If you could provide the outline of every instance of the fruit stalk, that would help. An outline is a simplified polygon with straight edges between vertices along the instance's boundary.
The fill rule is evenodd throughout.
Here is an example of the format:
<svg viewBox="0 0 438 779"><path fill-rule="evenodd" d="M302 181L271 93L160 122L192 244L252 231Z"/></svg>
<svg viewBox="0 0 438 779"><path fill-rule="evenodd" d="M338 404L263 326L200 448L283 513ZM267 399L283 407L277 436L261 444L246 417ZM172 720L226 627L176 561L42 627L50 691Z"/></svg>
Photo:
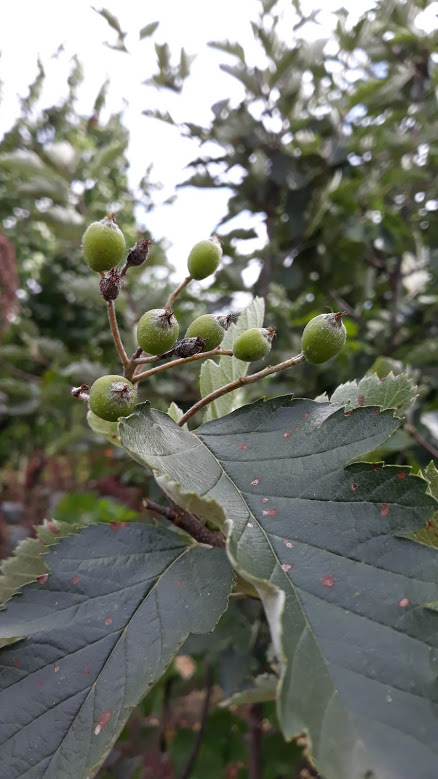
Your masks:
<svg viewBox="0 0 438 779"><path fill-rule="evenodd" d="M184 358L179 358L168 362L164 364L143 372L134 376L132 380L134 384L142 380L162 371L167 370L173 367L193 361L213 356L220 355L233 356L232 350L228 350L217 348L216 349L200 353Z"/></svg>
<svg viewBox="0 0 438 779"><path fill-rule="evenodd" d="M175 290L175 291L170 294L166 303L165 306L166 309L172 309L174 303L176 299L179 295L188 285L192 280L192 276L188 275Z"/></svg>
<svg viewBox="0 0 438 779"><path fill-rule="evenodd" d="M191 407L181 418L177 424L182 426L197 412L218 398L247 384L254 383L270 375L287 369L305 361L305 357L304 352L283 362L273 366L269 366L262 370L249 376L239 378L216 390L203 398Z"/></svg>
<svg viewBox="0 0 438 779"><path fill-rule="evenodd" d="M114 301L110 299L107 303L108 318L115 346L123 366L125 369L129 363L129 359L122 342L118 327Z"/></svg>

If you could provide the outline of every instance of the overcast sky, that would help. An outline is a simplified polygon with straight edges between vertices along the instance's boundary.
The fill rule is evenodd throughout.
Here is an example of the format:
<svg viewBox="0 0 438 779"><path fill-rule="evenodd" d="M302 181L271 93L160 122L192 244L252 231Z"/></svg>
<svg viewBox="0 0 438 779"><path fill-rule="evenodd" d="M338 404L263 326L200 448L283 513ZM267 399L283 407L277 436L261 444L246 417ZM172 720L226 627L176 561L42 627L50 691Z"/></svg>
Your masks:
<svg viewBox="0 0 438 779"><path fill-rule="evenodd" d="M226 190L179 190L177 202L171 206L160 205L174 190L175 185L186 177L184 166L197 155L197 144L181 137L176 129L142 116L142 109L156 107L169 112L178 120L207 124L211 116L211 104L228 96L237 102L244 94L237 81L220 70L219 64L231 58L208 47L208 41L228 39L242 43L250 64L256 64L258 53L249 21L257 19L260 7L259 0L221 0L215 3L204 0L123 0L108 0L102 5L117 16L127 35L125 40L129 55L113 51L102 44L106 40L115 42L116 35L88 1L89 0L23 2L9 3L0 28L0 79L3 83L0 117L0 137L13 122L19 108L19 96L24 96L37 70L37 56L41 56L47 75L43 103L48 106L66 94L66 82L73 54L77 54L84 67L85 81L79 92L78 111L90 114L96 94L107 76L110 80L108 109L114 111L124 107L131 138L129 151L131 186L136 187L149 164L153 162L152 179L163 184L163 190L157 194L158 207L146 217L146 225L157 239L164 235L173 246L169 253L170 259L178 266L183 263L192 244L211 233L225 210L228 194ZM181 96L141 84L156 70L154 42L169 44L172 53L179 54L181 46L196 57ZM341 3L336 0L302 0L304 10L322 7L321 27L312 26L307 31L308 38L318 38L329 34L333 21L331 14ZM343 0L342 5L349 8L355 17L373 5L373 0ZM151 21L159 21L159 26L153 37L139 41L138 31ZM291 0L279 0L278 8L286 14L285 28L292 11ZM52 56L62 42L66 53L54 60ZM438 3L431 3L431 13L438 8Z"/></svg>

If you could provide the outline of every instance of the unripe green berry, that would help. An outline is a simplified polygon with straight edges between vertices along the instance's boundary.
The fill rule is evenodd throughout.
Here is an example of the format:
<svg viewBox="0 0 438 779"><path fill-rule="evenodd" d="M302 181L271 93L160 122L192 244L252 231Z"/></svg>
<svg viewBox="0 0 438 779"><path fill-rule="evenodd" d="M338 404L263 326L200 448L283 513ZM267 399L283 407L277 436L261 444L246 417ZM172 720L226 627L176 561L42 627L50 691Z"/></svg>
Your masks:
<svg viewBox="0 0 438 779"><path fill-rule="evenodd" d="M233 347L233 352L235 357L243 361L250 362L262 359L270 352L272 340L275 334L275 328L251 328L240 335L236 340Z"/></svg>
<svg viewBox="0 0 438 779"><path fill-rule="evenodd" d="M301 342L301 346L307 360L312 363L317 364L323 363L337 354L341 350L345 343L346 339L346 329L342 321L343 313L330 313L319 315L310 320L303 332Z"/></svg>
<svg viewBox="0 0 438 779"><path fill-rule="evenodd" d="M203 240L194 245L188 257L188 269L190 274L193 279L200 280L204 279L216 271L222 257L222 249L219 240L215 237L207 240Z"/></svg>
<svg viewBox="0 0 438 779"><path fill-rule="evenodd" d="M96 380L90 389L89 404L91 411L97 416L107 421L113 422L132 413L136 400L136 388L132 383L122 376L116 375L106 375Z"/></svg>
<svg viewBox="0 0 438 779"><path fill-rule="evenodd" d="M179 331L179 324L172 310L163 308L165 309L154 309L150 310L143 315L139 321L137 327L137 339L140 347L146 352L153 355L160 355L170 350L177 340Z"/></svg>
<svg viewBox="0 0 438 779"><path fill-rule="evenodd" d="M205 341L205 345L202 351L209 351L214 349L219 346L225 334L225 329L219 322L217 317L212 314L208 314L199 317L192 322L186 332L186 337L194 337L198 336Z"/></svg>
<svg viewBox="0 0 438 779"><path fill-rule="evenodd" d="M94 222L87 228L83 236L82 243L82 247L85 260L91 269L98 272L106 271L116 266L124 258L126 251L126 247L124 235L115 223L114 219L114 215L109 215L100 221Z"/></svg>

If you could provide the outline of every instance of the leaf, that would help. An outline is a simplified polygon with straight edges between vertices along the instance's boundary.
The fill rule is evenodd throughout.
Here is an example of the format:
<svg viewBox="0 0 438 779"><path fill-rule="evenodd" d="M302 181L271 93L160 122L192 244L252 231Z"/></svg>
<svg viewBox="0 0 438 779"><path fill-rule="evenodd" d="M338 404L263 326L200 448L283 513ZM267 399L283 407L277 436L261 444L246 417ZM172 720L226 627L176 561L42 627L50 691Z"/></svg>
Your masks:
<svg viewBox="0 0 438 779"><path fill-rule="evenodd" d="M170 404L170 405L167 412L169 416L173 419L173 421L177 422L180 420L184 413L174 401ZM187 424L185 424L183 428L188 429Z"/></svg>
<svg viewBox="0 0 438 779"><path fill-rule="evenodd" d="M417 396L417 389L412 379L405 374L394 375L391 371L388 375L380 379L376 374L366 376L358 382L355 380L339 386L331 396L330 403L343 405L347 408L356 408L360 406L378 406L383 409L394 409L397 416L403 416L404 412L410 408Z"/></svg>
<svg viewBox="0 0 438 779"><path fill-rule="evenodd" d="M218 42L212 41L208 43L209 48L210 47L237 57L245 65L245 55L244 50L241 44L237 43L231 43L230 41Z"/></svg>
<svg viewBox="0 0 438 779"><path fill-rule="evenodd" d="M425 527L409 535L410 538L421 543L434 547L438 549L438 509L427 522ZM432 460L427 467L421 473L428 483L428 492L438 501L438 472Z"/></svg>
<svg viewBox="0 0 438 779"><path fill-rule="evenodd" d="M356 408L350 415L330 404L286 398L256 403L200 427L194 434L180 430L168 416L142 405L119 425L122 443L136 460L149 466L160 476L160 485L178 485L181 506L199 496L198 513L205 521L215 505L225 512L229 556L235 570L254 585L264 603L276 652L282 667L277 712L286 739L307 729L316 763L326 779L362 779L367 775L392 779L434 776L438 759L435 724L438 615L423 605L438 601L436 550L403 537L423 527L438 503L425 492L425 480L398 466L378 466L350 461L381 445L400 424L388 410L376 414L373 408Z"/></svg>
<svg viewBox="0 0 438 779"><path fill-rule="evenodd" d="M6 611L0 614L0 636L28 635L26 639L1 651L2 681L0 692L1 709L5 714L0 725L0 763L8 768L8 779L19 777L61 777L65 779L94 776L134 707L162 675L179 647L190 632L211 631L226 607L233 578L223 550L200 546L164 529L140 524L130 524L114 532L109 526L98 524L66 539L46 556L50 571L47 581L26 586L20 597L12 599Z"/></svg>
<svg viewBox="0 0 438 779"><path fill-rule="evenodd" d="M100 418L90 410L88 410L87 417L87 421L90 427L96 434L104 437L112 444L121 447L118 431L118 422L109 422Z"/></svg>
<svg viewBox="0 0 438 779"><path fill-rule="evenodd" d="M158 27L159 25L159 21L155 21L148 24L141 29L139 35L140 40L142 40L147 37L150 37L155 31Z"/></svg>
<svg viewBox="0 0 438 779"><path fill-rule="evenodd" d="M110 12L106 9L102 8L100 10L92 6L93 10L98 14L102 16L107 22L110 27L116 31L122 39L126 34L122 30L119 22L117 18Z"/></svg>
<svg viewBox="0 0 438 779"><path fill-rule="evenodd" d="M209 359L203 363L200 373L200 384L201 396L204 397L220 387L238 378L246 375L250 364L239 360L234 357L222 356L217 363ZM262 326L264 317L264 302L262 298L255 298L251 303L241 314L237 322L231 325L221 344L222 349L232 349L236 338L242 333L250 328ZM216 400L207 407L205 414L205 421L220 417L231 412L238 401L239 391L234 391Z"/></svg>
<svg viewBox="0 0 438 779"><path fill-rule="evenodd" d="M20 541L10 557L2 561L0 568L0 606L7 602L16 592L20 588L26 584L37 581L38 577L47 573L48 569L42 555L47 552L50 546L57 543L61 539L72 533L76 533L83 527L97 520L91 516L76 518L75 522L59 522L55 520L46 521L36 528L36 538L26 538Z"/></svg>
<svg viewBox="0 0 438 779"><path fill-rule="evenodd" d="M221 708L232 704L236 705L253 704L251 703L274 701L276 698L276 691L278 683L278 678L272 674L264 674L255 678L255 683L254 687L242 690L234 694L229 698L220 703Z"/></svg>

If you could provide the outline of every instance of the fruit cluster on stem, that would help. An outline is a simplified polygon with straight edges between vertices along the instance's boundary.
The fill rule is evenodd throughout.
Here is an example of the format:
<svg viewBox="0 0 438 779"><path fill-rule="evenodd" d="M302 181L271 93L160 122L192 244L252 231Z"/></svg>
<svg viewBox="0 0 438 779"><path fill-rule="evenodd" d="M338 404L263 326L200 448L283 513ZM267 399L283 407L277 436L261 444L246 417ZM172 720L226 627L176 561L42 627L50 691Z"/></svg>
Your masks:
<svg viewBox="0 0 438 779"><path fill-rule="evenodd" d="M91 411L97 416L107 421L113 422L132 413L136 402L138 383L158 373L208 357L225 356L248 362L261 360L269 354L276 331L274 327L251 328L239 334L231 349L222 349L221 344L226 332L239 316L235 313L224 315L206 314L199 317L190 324L183 339L178 340L179 324L173 308L178 297L192 280L203 280L215 272L221 263L222 247L217 236L197 242L190 252L187 261L189 273L169 296L163 308L151 309L142 314L137 326L137 339L139 346L130 358L126 352L117 323L115 303L129 268L141 266L146 260L153 241L141 236L126 255L126 243L122 232L116 224L114 214L109 214L100 221L92 223L84 233L82 246L85 259L91 269L100 274L99 290L107 306L109 324L116 349L123 367L123 376L109 375L98 378L90 389L84 384L72 389L72 395L88 403ZM296 365L306 360L315 364L320 364L333 357L342 349L346 339L346 330L342 320L343 314L339 312L315 316L306 326L302 335L302 352L296 356L247 376L239 378L217 389L197 402L183 415L178 424L183 425L197 412L222 395ZM167 360L169 361L141 372L141 365ZM118 266L126 258L120 271Z"/></svg>

